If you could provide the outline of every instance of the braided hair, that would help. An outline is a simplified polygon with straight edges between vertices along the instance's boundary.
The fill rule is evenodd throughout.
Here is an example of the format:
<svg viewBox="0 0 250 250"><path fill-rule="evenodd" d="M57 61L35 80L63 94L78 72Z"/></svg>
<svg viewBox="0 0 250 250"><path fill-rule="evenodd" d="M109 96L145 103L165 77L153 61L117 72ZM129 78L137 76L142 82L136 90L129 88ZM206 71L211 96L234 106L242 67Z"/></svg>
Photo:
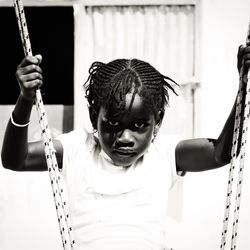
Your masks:
<svg viewBox="0 0 250 250"><path fill-rule="evenodd" d="M125 110L126 102L126 93L132 93L132 98L129 106L131 109L136 93L142 98L143 103L151 109L156 118L160 111L164 116L165 107L169 102L168 88L176 94L174 88L170 85L169 81L177 84L175 81L168 77L163 75L148 63L137 59L116 59L106 64L99 62L94 62L89 69L89 76L85 84L86 86L86 97L88 102L91 122L95 130L97 127L97 119L100 108L104 107L115 116L120 114Z"/></svg>

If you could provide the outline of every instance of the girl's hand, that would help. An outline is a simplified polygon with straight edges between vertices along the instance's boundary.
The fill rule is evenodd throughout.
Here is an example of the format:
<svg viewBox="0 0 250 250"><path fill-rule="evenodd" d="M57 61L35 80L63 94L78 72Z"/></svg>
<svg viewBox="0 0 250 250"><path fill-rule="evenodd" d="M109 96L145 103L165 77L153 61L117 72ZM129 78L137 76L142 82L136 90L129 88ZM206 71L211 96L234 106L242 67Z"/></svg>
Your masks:
<svg viewBox="0 0 250 250"><path fill-rule="evenodd" d="M34 56L26 56L18 66L17 69L16 74L16 78L19 84L21 92L21 94L25 99L34 101L35 97L35 91L42 86L43 82L42 71L39 65L41 65L40 64L42 60L42 56L41 55L38 55Z"/></svg>
<svg viewBox="0 0 250 250"><path fill-rule="evenodd" d="M246 79L246 75L248 70L250 66L250 44L249 44L246 46L241 45L238 50L237 60L238 58L237 67L240 74L241 67L243 66L243 76L244 74L243 80L245 83Z"/></svg>

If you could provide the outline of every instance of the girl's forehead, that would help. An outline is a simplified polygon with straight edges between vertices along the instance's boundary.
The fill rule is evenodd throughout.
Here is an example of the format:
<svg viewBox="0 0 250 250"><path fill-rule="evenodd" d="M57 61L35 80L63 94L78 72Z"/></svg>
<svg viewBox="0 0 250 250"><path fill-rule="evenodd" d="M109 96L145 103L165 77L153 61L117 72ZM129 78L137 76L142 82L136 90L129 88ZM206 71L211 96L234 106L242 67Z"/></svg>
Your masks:
<svg viewBox="0 0 250 250"><path fill-rule="evenodd" d="M150 109L148 105L146 105L142 98L137 93L133 98L133 93L127 93L125 99L125 107L123 111L117 112L119 110L115 110L112 112L106 108L102 107L100 111L106 117L111 117L115 115L112 114L116 114L115 116L122 116L131 115L135 117L136 118L148 118L152 116L153 114L152 110Z"/></svg>

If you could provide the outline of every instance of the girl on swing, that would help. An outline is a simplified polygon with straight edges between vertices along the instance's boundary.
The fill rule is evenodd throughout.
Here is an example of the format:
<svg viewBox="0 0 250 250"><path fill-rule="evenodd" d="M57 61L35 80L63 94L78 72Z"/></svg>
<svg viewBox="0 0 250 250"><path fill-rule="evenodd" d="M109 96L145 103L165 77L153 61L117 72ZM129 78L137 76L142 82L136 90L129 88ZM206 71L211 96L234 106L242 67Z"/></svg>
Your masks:
<svg viewBox="0 0 250 250"><path fill-rule="evenodd" d="M214 139L203 138L178 141L172 137L157 136L165 112L165 108L168 103L169 91L175 92L170 83L174 81L160 73L148 63L135 59L130 60L118 59L106 64L98 62L92 64L87 82L86 96L88 101L90 117L95 133L89 133L84 129L60 135L54 142L58 164L67 186L69 198L69 206L76 245L76 249L97 250L102 249L129 250L133 249L140 250L166 250L164 234L164 221L168 196L168 191L174 184L179 173L202 171L213 169L226 165L230 162L235 110L235 104L218 138ZM19 65L16 72L16 77L20 87L20 94L6 129L2 150L2 162L5 168L17 171L47 171L46 161L42 141L28 143L27 138L29 120L35 97L35 90L41 87L43 82L42 71L40 65L43 58L39 55L25 57ZM246 73L250 65L250 46L240 46L238 53L238 70L243 66Z"/></svg>

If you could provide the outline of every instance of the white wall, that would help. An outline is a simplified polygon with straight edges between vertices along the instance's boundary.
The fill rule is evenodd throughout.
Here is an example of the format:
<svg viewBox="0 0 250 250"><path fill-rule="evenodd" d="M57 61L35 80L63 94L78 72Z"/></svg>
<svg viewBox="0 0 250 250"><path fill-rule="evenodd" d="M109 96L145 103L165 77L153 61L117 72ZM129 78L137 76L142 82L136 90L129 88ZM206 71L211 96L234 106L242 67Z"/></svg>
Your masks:
<svg viewBox="0 0 250 250"><path fill-rule="evenodd" d="M230 0L202 0L200 4L201 11L199 24L201 57L201 62L199 66L202 84L199 94L200 105L198 109L200 117L197 135L203 137L209 137L213 138L218 136L230 111L235 98L238 86L238 75L236 65L236 58L238 46L245 42L248 25L250 18L250 0L244 0L236 1ZM229 165L224 168L208 172L188 174L183 179L183 217L181 222L176 224L172 232L173 246L176 250L209 250L219 249L226 194L227 182L229 171ZM249 169L250 157L248 148L245 168L240 217L239 231L237 243L238 249L244 250L250 248L249 236L250 224L250 218L249 213L250 209L249 190L250 185L248 181L250 174Z"/></svg>
<svg viewBox="0 0 250 250"><path fill-rule="evenodd" d="M0 159L0 250L30 250L34 249L36 250L53 249L60 250L62 249L60 236L55 207L52 197L52 193L47 172L38 173L28 172L16 172L4 169L1 164ZM51 133L53 137L63 132L63 121L64 107L61 105L45 105L45 109L47 113L48 121L50 125ZM13 109L13 105L0 106L0 139L0 147L1 149L4 131L10 115ZM34 107L31 117L29 139L33 141L41 138L38 120L38 115Z"/></svg>

